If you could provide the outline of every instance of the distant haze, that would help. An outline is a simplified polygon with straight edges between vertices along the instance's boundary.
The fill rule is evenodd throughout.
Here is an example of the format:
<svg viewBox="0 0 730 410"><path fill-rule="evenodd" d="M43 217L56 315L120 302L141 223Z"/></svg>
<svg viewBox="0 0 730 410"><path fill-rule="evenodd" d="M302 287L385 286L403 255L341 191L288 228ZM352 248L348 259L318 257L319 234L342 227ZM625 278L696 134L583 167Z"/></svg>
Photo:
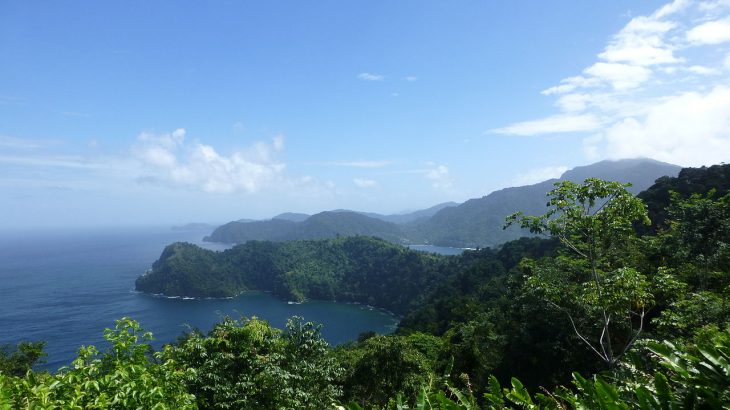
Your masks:
<svg viewBox="0 0 730 410"><path fill-rule="evenodd" d="M241 219L267 219L289 211L311 215L328 210L344 209L393 215L449 202L461 203L503 188L531 184L560 176L565 170L607 159L648 158L682 166L712 165L730 159L730 3L721 1L479 2L400 1L396 2L272 2L262 1L199 3L146 2L142 12L131 4L82 0L74 2L3 2L0 6L0 122L0 230L87 226L216 224Z"/></svg>
<svg viewBox="0 0 730 410"><path fill-rule="evenodd" d="M257 221L233 221L217 228L203 240L231 244L256 240L281 241L330 238L355 235L374 236L399 244L430 244L460 248L490 247L530 234L516 227L503 229L506 217L518 211L538 215L544 212L547 192L553 189L558 179L550 179L536 184L506 188L482 197L470 199L462 204L445 203L407 214L387 215L339 210L324 212L313 215L286 213L269 220ZM604 161L568 170L561 175L560 179L580 183L589 178L597 178L631 184L627 189L635 195L652 186L659 177L675 177L680 171L679 166L646 159Z"/></svg>

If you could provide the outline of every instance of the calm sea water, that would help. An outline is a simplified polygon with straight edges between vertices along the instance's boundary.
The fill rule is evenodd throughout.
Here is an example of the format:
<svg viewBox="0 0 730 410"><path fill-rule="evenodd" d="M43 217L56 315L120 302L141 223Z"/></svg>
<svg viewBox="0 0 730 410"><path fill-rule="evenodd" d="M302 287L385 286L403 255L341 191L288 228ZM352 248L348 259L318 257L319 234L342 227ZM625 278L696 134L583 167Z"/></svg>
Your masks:
<svg viewBox="0 0 730 410"><path fill-rule="evenodd" d="M172 341L190 326L207 331L223 316L256 316L281 329L289 317L296 315L324 325L323 335L332 345L355 339L362 332L371 330L381 333L393 332L398 319L384 312L359 305L317 301L300 304L290 304L265 293L247 293L233 299L217 300L188 300L160 298L134 292L134 280L151 266L167 244L177 241L187 241L220 251L224 246L200 242L205 232L178 232L165 228L125 229L103 230L0 232L0 344L40 340L47 341L47 359L42 368L53 370L70 363L75 357L79 346L92 344L106 348L102 335L104 328L113 327L115 320L127 315L140 322L145 329L153 332L158 348L162 343Z"/></svg>

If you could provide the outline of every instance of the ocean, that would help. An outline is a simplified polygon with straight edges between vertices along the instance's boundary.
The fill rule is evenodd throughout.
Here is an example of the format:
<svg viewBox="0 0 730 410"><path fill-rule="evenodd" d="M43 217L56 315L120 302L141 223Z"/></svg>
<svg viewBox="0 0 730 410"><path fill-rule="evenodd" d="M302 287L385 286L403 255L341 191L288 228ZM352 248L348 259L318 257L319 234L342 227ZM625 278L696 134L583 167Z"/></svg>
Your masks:
<svg viewBox="0 0 730 410"><path fill-rule="evenodd" d="M232 299L208 300L169 299L134 292L134 280L151 267L166 245L178 241L187 241L215 250L226 249L223 245L203 243L201 239L208 232L194 231L175 231L167 227L146 228L53 230L0 232L0 344L15 344L21 341L46 341L46 362L37 367L53 371L71 363L81 345L95 345L102 349L107 347L103 338L103 330L114 326L115 320L127 316L136 320L155 336L154 346L158 348L164 343L173 341L187 329L196 328L207 331L224 316L241 317L256 317L266 320L275 327L283 328L288 318L295 315L323 325L322 335L332 345L356 339L359 334L366 331L389 333L397 327L398 319L387 312L361 305L319 301L291 304L262 292L249 292Z"/></svg>

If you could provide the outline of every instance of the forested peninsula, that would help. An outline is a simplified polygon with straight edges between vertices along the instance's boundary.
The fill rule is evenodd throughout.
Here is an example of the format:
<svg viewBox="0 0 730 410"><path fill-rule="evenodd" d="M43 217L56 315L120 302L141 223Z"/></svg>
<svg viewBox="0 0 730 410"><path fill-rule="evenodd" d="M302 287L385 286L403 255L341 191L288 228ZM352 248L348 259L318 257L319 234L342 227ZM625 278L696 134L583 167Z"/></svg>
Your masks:
<svg viewBox="0 0 730 410"><path fill-rule="evenodd" d="M136 290L170 296L207 297L226 297L236 295L245 290L257 290L270 291L284 300L297 301L312 299L359 302L377 306L402 314L409 310L419 295L442 280L447 271L453 271L458 268L445 258L435 255L416 252L380 239L369 237L346 237L325 240L293 241L283 243L252 241L221 252L213 252L188 243L177 243L167 246L159 260L154 263L151 271L136 280Z"/></svg>
<svg viewBox="0 0 730 410"><path fill-rule="evenodd" d="M555 249L556 242L535 238L524 238L507 244L497 251L488 248L475 251L467 251L459 256L446 256L415 251L377 238L358 236L323 240L291 241L282 243L251 241L221 252L210 251L188 243L177 243L167 246L150 271L136 280L136 289L143 292L168 296L201 297L230 297L246 290L259 290L268 291L285 300L300 301L307 299L357 302L372 305L402 315L414 308L437 287L450 280L458 273L478 265L495 276L501 276L515 266L523 256L539 257L549 254Z"/></svg>
<svg viewBox="0 0 730 410"><path fill-rule="evenodd" d="M621 183L589 178L581 182L559 181L546 197L546 206L540 214L514 212L506 222L541 236L515 240L494 249L481 249L453 257L421 254L376 238L355 237L281 243L253 241L216 254L188 244L172 244L138 284L140 290L173 294L228 296L246 289L270 290L283 298L321 298L367 302L403 315L395 335L362 334L357 341L337 347L327 346L317 325L293 317L282 331L256 318L224 319L209 332L191 331L154 353L140 324L126 317L104 333L110 348L82 347L72 366L53 374L32 371L32 366L42 355L42 344L24 344L0 350L0 408L229 408L388 409L725 409L730 403L730 164L705 168L683 169L677 177L664 178L636 197Z"/></svg>

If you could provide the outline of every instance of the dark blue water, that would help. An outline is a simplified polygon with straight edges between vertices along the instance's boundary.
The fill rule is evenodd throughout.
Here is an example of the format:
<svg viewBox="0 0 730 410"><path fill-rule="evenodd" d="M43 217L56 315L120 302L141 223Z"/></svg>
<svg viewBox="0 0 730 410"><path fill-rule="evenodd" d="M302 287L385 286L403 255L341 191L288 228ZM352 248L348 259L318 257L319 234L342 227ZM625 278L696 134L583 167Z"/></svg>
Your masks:
<svg viewBox="0 0 730 410"><path fill-rule="evenodd" d="M392 332L397 324L397 318L383 312L358 305L316 301L299 304L289 304L264 293L247 293L233 299L217 300L189 300L160 298L133 292L135 278L146 271L159 256L165 245L177 241L188 241L221 251L223 246L199 242L205 233L173 231L167 228L128 229L34 232L0 232L0 344L40 340L47 341L47 360L43 368L54 370L73 361L80 346L92 344L105 348L102 335L104 328L113 327L116 319L127 316L139 321L145 329L153 332L157 346L172 341L190 326L207 331L224 315L258 317L281 329L290 316L297 315L324 325L323 335L332 345L355 339L361 332L372 330L381 333Z"/></svg>

